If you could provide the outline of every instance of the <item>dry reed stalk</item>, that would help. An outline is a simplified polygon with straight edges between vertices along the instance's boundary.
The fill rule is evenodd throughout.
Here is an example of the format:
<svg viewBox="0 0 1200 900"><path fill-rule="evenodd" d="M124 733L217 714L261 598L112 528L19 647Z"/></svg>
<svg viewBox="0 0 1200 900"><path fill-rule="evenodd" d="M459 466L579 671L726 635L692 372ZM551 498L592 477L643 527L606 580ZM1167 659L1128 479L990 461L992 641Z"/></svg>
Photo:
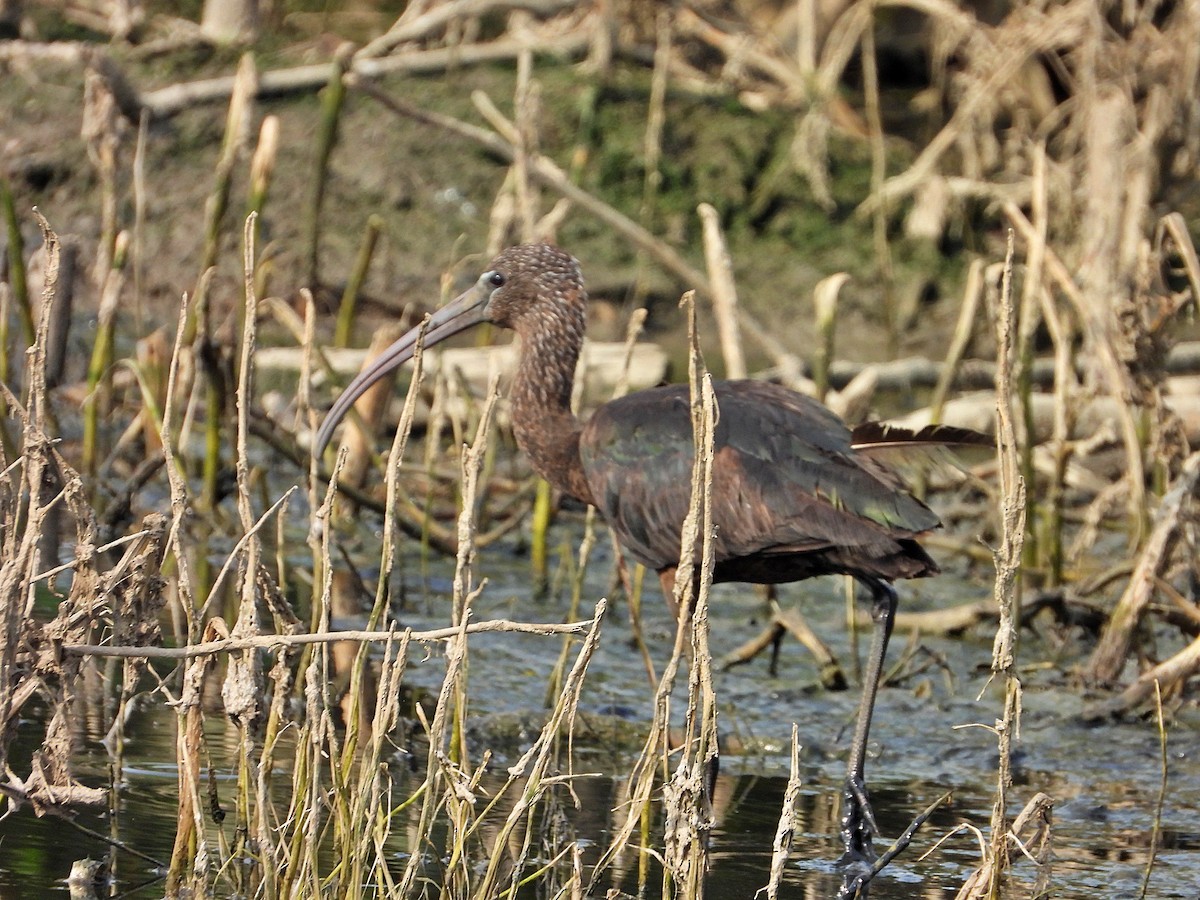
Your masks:
<svg viewBox="0 0 1200 900"><path fill-rule="evenodd" d="M1051 448L1054 468L1046 495L1044 511L1048 546L1044 566L1048 574L1046 587L1054 587L1062 582L1065 559L1063 537L1065 522L1065 497L1072 461L1080 446L1071 442L1079 411L1075 399L1079 387L1075 372L1075 341L1076 331L1068 310L1059 310L1049 292L1041 282L1041 264L1044 257L1044 244L1030 247L1027 278L1037 280L1037 293L1045 322L1054 346L1054 417ZM1035 161L1035 215L1036 220L1038 203L1044 203L1044 177L1036 177L1044 162L1044 156L1039 153L1040 164ZM1032 435L1027 430L1026 441L1030 446L1033 442Z"/></svg>
<svg viewBox="0 0 1200 900"><path fill-rule="evenodd" d="M519 875L530 851L532 841L533 809L546 791L561 782L569 786L575 776L571 766L570 745L581 691L588 664L598 645L603 617L608 603L602 599L597 603L585 638L556 703L537 740L509 770L510 780L501 791L506 791L519 780L524 782L508 816L493 838L495 847L503 849L523 818L527 821L521 848L513 864L508 896L516 896ZM481 900L497 896L501 853L493 852L482 881L475 887L473 895ZM568 743L566 762L567 772L563 775L551 775L551 766L555 759L555 751L565 726Z"/></svg>
<svg viewBox="0 0 1200 900"><path fill-rule="evenodd" d="M741 344L738 323L738 298L730 259L721 230L717 211L708 202L698 205L698 213L702 222L706 266L712 288L712 302L727 379L741 379L746 377L747 369Z"/></svg>
<svg viewBox="0 0 1200 900"><path fill-rule="evenodd" d="M122 120L108 83L96 70L90 69L86 72L84 86L84 107L81 128L81 136L85 142L89 158L96 170L101 192L100 233L94 266L93 280L96 285L103 286L109 277L114 258L118 233L117 214L117 156L120 148Z"/></svg>
<svg viewBox="0 0 1200 900"><path fill-rule="evenodd" d="M424 375L424 343L428 317L426 317L417 336L412 358L412 375L401 414L388 458L390 462L387 472L386 487L387 503L385 509L383 546L381 550L380 576L375 601L368 619L368 628L376 628L386 617L390 592L390 581L396 565L397 547L396 534L398 527L398 507L401 497L401 468L415 416L417 399L420 393Z"/></svg>
<svg viewBox="0 0 1200 900"><path fill-rule="evenodd" d="M167 896L177 896L185 886L190 871L193 878L203 878L207 870L207 847L204 836L199 778L201 732L203 721L200 705L200 694L209 660L198 658L185 667L177 708L176 760L179 792L175 841L166 881ZM202 624L195 615L195 591L191 573L189 548L180 528L190 509L189 490L174 450L173 438L174 400L180 372L185 336L192 313L186 293L181 302L175 343L169 367L167 402L164 411L162 441L171 502L170 548L177 572L176 599L186 625L186 632L178 636L187 644L200 639Z"/></svg>
<svg viewBox="0 0 1200 900"><path fill-rule="evenodd" d="M20 416L23 428L17 460L9 461L5 452L0 497L7 526L0 541L0 640L0 762L8 775L7 752L15 731L18 710L32 694L24 692L15 671L18 651L28 642L35 573L39 570L40 530L56 498L46 498L42 491L43 476L49 474L51 453L47 436L41 432L44 421L45 385L41 382L45 356L44 333L39 335L36 327L28 356L26 375L29 391L28 409L24 410L4 384L3 393L6 407ZM58 268L58 240L40 213L38 217L47 245L47 269L42 314L47 321Z"/></svg>
<svg viewBox="0 0 1200 900"><path fill-rule="evenodd" d="M228 206L234 171L248 141L253 110L252 100L257 90L257 74L252 56L247 53L240 60L234 91L231 96L222 147L214 175L214 187L205 204L204 245L200 277L195 292L194 315L188 330L189 343L194 344L194 358L203 375L205 416L202 505L209 510L216 508L223 439L222 429L227 389L213 336L207 273L215 267L219 256L222 223ZM202 574L204 561L203 557L198 562L198 573Z"/></svg>
<svg viewBox="0 0 1200 900"><path fill-rule="evenodd" d="M1002 715L995 725L998 741L997 789L993 807L988 858L991 868L989 888L990 896L999 896L1009 860L1008 792L1012 782L1012 743L1020 738L1021 686L1016 661L1019 628L1020 570L1026 515L1025 483L1020 473L1019 452L1013 418L1013 333L1016 313L1012 298L1013 236L1010 230L1001 288L993 314L996 332L997 354L997 449L999 464L1002 529L1001 545L994 555L996 574L994 593L1000 614L993 650L992 678L1002 678L1005 695Z"/></svg>
<svg viewBox="0 0 1200 900"><path fill-rule="evenodd" d="M662 139L666 118L666 94L675 55L672 48L674 27L672 10L660 9L656 17L653 60L645 129L642 138L643 160L643 174L642 193L636 221L650 232L655 231L658 223L656 212L661 182ZM637 248L635 260L634 282L629 298L630 305L638 305L644 301L647 290L647 253L645 248ZM593 95L593 104L598 99Z"/></svg>
<svg viewBox="0 0 1200 900"><path fill-rule="evenodd" d="M515 128L515 154L513 165L517 221L520 225L521 238L523 242L531 242L536 238L535 230L539 204L536 190L528 175L529 155L538 153L538 137L537 122L540 111L540 88L532 78L533 58L530 50L526 49L519 54L517 62L517 76L514 94Z"/></svg>
<svg viewBox="0 0 1200 900"><path fill-rule="evenodd" d="M1122 400L1117 417L1126 454L1127 509L1133 548L1141 545L1147 525L1144 446L1135 413L1147 399L1134 380L1117 342L1122 339L1116 318L1122 304L1130 300L1126 280L1133 272L1118 222L1129 208L1121 186L1130 175L1124 150L1136 129L1131 99L1119 88L1096 83L1094 70L1084 82L1084 99L1089 115L1084 147L1086 170L1083 188L1087 198L1081 226L1080 249L1083 259L1078 276L1084 301L1081 319L1091 346L1092 369L1087 374L1095 390L1102 381L1113 396Z"/></svg>
<svg viewBox="0 0 1200 900"><path fill-rule="evenodd" d="M673 776L664 787L666 867L683 898L703 898L708 867L708 836L715 823L712 800L718 761L717 713L708 640L708 603L714 565L714 531L711 524L713 446L717 409L710 374L701 372L698 344L695 340L693 312L689 323L692 329L693 422L696 444L696 457L693 470L693 494L688 516L684 521L680 569L686 573L684 584L692 584L694 608L690 617L691 662L682 751ZM698 541L702 541L702 558L697 568L686 551ZM681 620L688 607L681 601ZM687 562L694 567L689 573Z"/></svg>
<svg viewBox="0 0 1200 900"><path fill-rule="evenodd" d="M134 313L135 334L144 334L144 273L146 261L143 254L146 216L146 184L145 171L146 145L149 127L149 116L143 111L139 117L137 134L131 170L131 187L134 215L132 235Z"/></svg>
<svg viewBox="0 0 1200 900"><path fill-rule="evenodd" d="M975 259L969 264L960 310L949 349L943 362L929 404L931 422L936 424L942 422L942 414L947 398L972 337L979 304L983 294L984 282L983 278L984 266L982 259Z"/></svg>
<svg viewBox="0 0 1200 900"><path fill-rule="evenodd" d="M841 290L851 277L845 273L836 273L824 278L815 286L813 296L816 331L818 336L813 353L812 371L816 398L824 403L830 388L829 372L833 361L836 332L838 298Z"/></svg>
<svg viewBox="0 0 1200 900"><path fill-rule="evenodd" d="M1163 711L1161 686L1155 681L1155 701L1156 721L1160 752L1160 786L1156 802L1146 866L1137 900L1142 900L1146 897L1151 877L1160 847L1162 827L1162 815L1168 788L1168 747L1167 732Z"/></svg>
<svg viewBox="0 0 1200 900"><path fill-rule="evenodd" d="M388 864L391 852L386 846L392 825L391 804L392 785L387 757L391 749L390 737L400 722L401 690L407 659L409 639L404 633L397 640L386 644L380 666L379 683L368 745L357 765L357 780L349 811L350 837L357 837L357 844L349 847L349 853L342 855L348 862L349 871L345 879L348 887L375 883L389 896L394 896L395 885Z"/></svg>
<svg viewBox="0 0 1200 900"><path fill-rule="evenodd" d="M475 500L480 470L497 397L496 385L493 379L481 417L474 444L464 451L462 461L462 505L458 523L458 552L454 581L451 626L456 632L446 644L446 672L431 722L425 723L429 741L425 780L418 790L422 800L416 833L427 837L436 809L446 806L452 821L460 827L451 833L465 839L468 810L463 800L472 796L465 743L467 631L471 605L484 586L473 584L471 569L474 558ZM453 864L447 864L446 889L453 890L468 874L465 869L465 850L460 842L455 842L451 852ZM417 878L421 852L414 847L398 886L402 896L410 891ZM447 721L450 720L451 734L447 735Z"/></svg>
<svg viewBox="0 0 1200 900"><path fill-rule="evenodd" d="M1033 366L1036 334L1042 323L1043 308L1048 305L1039 302L1043 292L1043 272L1048 224L1046 200L1045 157L1044 144L1040 144L1033 151L1033 169L1031 211L1033 218L1033 236L1028 248L1020 302L1017 313L1016 361L1016 391L1021 413L1021 475L1026 484L1036 485L1034 464L1035 440L1033 401ZM1038 517L1035 502L1035 515L1026 521L1025 553L1031 561L1040 564Z"/></svg>
<svg viewBox="0 0 1200 900"><path fill-rule="evenodd" d="M887 159L881 109L879 75L876 55L874 10L870 4L865 4L870 11L870 19L861 32L861 58L864 88L864 107L871 157L871 194L881 192L887 176ZM883 200L872 212L872 231L877 275L879 279L887 338L887 356L894 356L899 345L900 330L908 324L902 321L895 294L895 274L888 235L889 204Z"/></svg>
<svg viewBox="0 0 1200 900"><path fill-rule="evenodd" d="M349 884L362 884L369 847L377 848L371 868L376 879L391 881L381 850L390 826L389 804L383 802L385 765L382 757L386 738L399 723L399 694L412 632L408 630L402 635L396 658L391 657L393 642L390 638L385 647L376 696L375 715L371 718L365 759L356 759L362 722L361 711L367 683L368 643L360 643L351 668L348 692L347 730L339 766L349 779L357 766L357 786L350 803L339 807L345 814L334 833L341 855L355 873ZM379 579L374 603L367 622L369 629L378 628L387 615L391 579L396 563L396 512L399 495L400 469L413 420L423 372L424 329L418 335L413 357L413 374L398 427L393 439L387 474L387 496ZM361 828L364 822L373 824L370 829ZM375 836L369 845L366 838L370 835Z"/></svg>
<svg viewBox="0 0 1200 900"><path fill-rule="evenodd" d="M662 156L662 137L666 119L665 102L671 67L673 35L673 17L670 9L660 9L656 18L654 54L647 111L647 120L642 143L644 175L641 203L638 219L645 227L653 229L655 207L662 180L660 165Z"/></svg>
<svg viewBox="0 0 1200 900"><path fill-rule="evenodd" d="M258 615L258 592L262 545L252 506L249 477L249 418L253 400L253 365L257 336L257 297L254 287L256 252L255 241L257 214L252 212L246 218L243 231L244 312L236 395L236 443L234 459L238 516L244 535L237 615L229 636L235 640L259 635L262 630ZM252 815L251 794L262 781L254 776L255 728L262 714L261 701L265 691L261 655L253 649L229 655L221 692L224 710L238 733L235 834L265 851L273 845L272 831L263 817Z"/></svg>
<svg viewBox="0 0 1200 900"><path fill-rule="evenodd" d="M668 768L669 704L685 649L690 646L692 658L684 753L669 787L665 786L668 818L667 853L664 862L664 893L673 881L684 884L684 897L703 897L703 879L707 869L707 831L712 827L709 779L716 773L716 713L707 640L707 604L713 564L713 543L707 524L711 480L712 438L716 413L710 378L704 370L695 329L694 292L687 292L679 304L687 310L691 338L690 373L693 394L692 409L697 448L693 470L693 491L681 538L681 555L675 583L675 601L679 610L674 647L655 691L653 718L642 752L629 773L629 793L623 817L591 875L586 892L594 891L603 873L619 864L635 829L641 824L645 843L651 794L659 767ZM699 565L695 561L696 549L702 551Z"/></svg>
<svg viewBox="0 0 1200 900"><path fill-rule="evenodd" d="M215 171L213 188L205 204L204 245L200 270L201 276L216 264L219 254L221 227L228 204L234 170L249 140L250 124L253 114L253 101L258 89L258 76L252 55L246 52L241 58L233 82L222 145ZM196 292L196 306L200 306L205 299L198 286ZM189 329L189 342L194 333L194 322Z"/></svg>
<svg viewBox="0 0 1200 900"><path fill-rule="evenodd" d="M267 201L276 163L279 137L279 117L267 114L263 119L259 129L259 137L251 159L247 203L247 214L256 213L254 240L256 245L261 241L261 221ZM270 269L259 261L256 265L254 288L260 296L265 292L265 275ZM239 330L243 325L245 312L243 296L239 302L238 319Z"/></svg>
<svg viewBox="0 0 1200 900"><path fill-rule="evenodd" d="M648 836L651 798L658 770L668 765L669 705L679 667L687 646L691 617L681 613L678 618L672 651L656 687L649 731L641 753L629 771L627 796L620 824L613 830L608 847L594 866L586 890L590 894L596 890L606 870L620 865L635 829L642 827L643 852ZM681 543L681 557L694 555L695 546L684 539ZM645 884L647 853L638 853L642 868L640 883ZM687 292L681 305L689 303L695 292ZM694 492L691 505L702 503L702 498ZM679 609L686 610L690 607L685 602ZM683 580L677 580L678 587Z"/></svg>
<svg viewBox="0 0 1200 900"><path fill-rule="evenodd" d="M266 634L242 639L214 638L178 647L159 647L149 646L131 647L91 644L63 643L64 654L115 658L137 658L171 660L184 660L254 649L269 650L351 641L373 643L385 642L394 636L390 630L371 631L357 630L331 631L327 627L321 633L281 634ZM547 636L581 634L585 627L578 623L534 623L497 619L468 624L465 629L455 626L411 632L410 640L425 643L440 643L449 641L461 632L469 635L502 632L534 634ZM256 526L260 527L275 510L281 507L281 502L261 518Z"/></svg>
<svg viewBox="0 0 1200 900"><path fill-rule="evenodd" d="M798 726L793 722L791 738L790 772L781 807L779 820L773 842L771 867L768 881L764 889L767 900L778 900L780 886L787 861L791 851L798 821L796 807L802 784L799 766L799 753Z"/></svg>

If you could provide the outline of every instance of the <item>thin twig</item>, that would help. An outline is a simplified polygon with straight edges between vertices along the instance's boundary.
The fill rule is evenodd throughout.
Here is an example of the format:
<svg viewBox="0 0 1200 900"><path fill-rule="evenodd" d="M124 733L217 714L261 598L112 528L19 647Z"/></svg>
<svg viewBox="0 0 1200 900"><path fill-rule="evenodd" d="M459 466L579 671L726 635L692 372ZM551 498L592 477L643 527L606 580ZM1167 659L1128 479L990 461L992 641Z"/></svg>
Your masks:
<svg viewBox="0 0 1200 900"><path fill-rule="evenodd" d="M343 641L382 642L399 638L395 631L375 631L349 630L343 631L289 635L264 634L246 638L204 642L175 648L162 647L65 644L61 647L63 653L82 656L179 660L249 649L281 649L310 644L324 644ZM468 624L464 630L468 634L507 632L547 635L578 634L588 630L590 622L568 623L527 623L508 620L490 620ZM459 634L461 629L456 626L408 633L408 640L426 643L447 641Z"/></svg>

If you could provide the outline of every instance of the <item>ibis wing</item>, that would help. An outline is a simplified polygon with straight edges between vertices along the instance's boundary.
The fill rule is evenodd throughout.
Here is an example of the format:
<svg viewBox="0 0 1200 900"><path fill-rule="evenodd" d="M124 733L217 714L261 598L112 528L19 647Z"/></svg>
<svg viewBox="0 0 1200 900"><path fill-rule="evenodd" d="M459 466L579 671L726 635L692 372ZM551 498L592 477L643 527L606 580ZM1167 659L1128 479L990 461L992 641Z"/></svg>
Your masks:
<svg viewBox="0 0 1200 900"><path fill-rule="evenodd" d="M715 436L712 507L718 561L766 553L806 553L836 547L872 555L896 552L896 541L937 526L937 517L915 498L879 477L857 461L849 430L834 414L812 399L767 382L740 381L715 383L719 415ZM690 499L693 440L686 385L674 385L636 393L603 406L584 428L579 445L585 473L598 509L636 559L656 569L673 564L678 559L680 530Z"/></svg>

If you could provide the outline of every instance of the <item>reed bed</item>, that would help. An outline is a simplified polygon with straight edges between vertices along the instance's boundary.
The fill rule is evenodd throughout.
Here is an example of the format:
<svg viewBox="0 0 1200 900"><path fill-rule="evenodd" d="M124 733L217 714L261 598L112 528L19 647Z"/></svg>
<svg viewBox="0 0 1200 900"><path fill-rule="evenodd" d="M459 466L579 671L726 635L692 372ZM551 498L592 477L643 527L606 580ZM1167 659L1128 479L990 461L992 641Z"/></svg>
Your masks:
<svg viewBox="0 0 1200 900"><path fill-rule="evenodd" d="M717 322L724 371L736 376L764 357L770 374L857 420L888 385L932 390L907 423L943 422L997 433L998 456L948 485L922 471L928 490L945 489L972 522L935 541L941 554L995 565L994 600L897 620L900 630L995 629L997 775L990 839L960 898L1008 896L1015 847L1038 862L1034 891L1051 887L1049 797L1011 780L1022 702L1020 625L1032 617L1089 625L1090 651L1072 676L1096 692L1088 717L1157 711L1166 796L1168 711L1185 703L1200 657L1192 602L1200 413L1172 379L1200 356L1184 337L1200 291L1194 220L1164 208L1164 195L1200 157L1200 17L1195 4L1015 3L993 24L954 4L912 0L885 6L918 18L933 76L920 102L932 135L896 169L877 56L883 6L848 2L820 27L796 26L794 47L771 37L788 20L770 4L693 3L648 18L618 4L544 4L540 13L453 2L419 4L359 50L343 47L319 67L263 71L247 52L231 76L137 92L108 55L90 56L80 118L96 184L90 280L52 207L30 212L19 158L0 171L7 260L0 283L0 401L5 405L0 511L0 786L12 816L117 808L133 706L164 703L175 713L178 804L171 858L152 860L110 833L108 868L120 882L132 856L161 868L166 895L574 897L636 883L640 895L703 897L714 809L704 781L717 756L717 708L709 646L713 398L697 335L696 304ZM679 622L669 659L652 660L639 621L643 572L616 565L611 599L591 595L584 580L603 526L589 513L584 538L552 572L556 509L550 491L497 462L506 427L495 378L478 398L451 373L425 379L419 354L389 453L374 449L390 386L358 409L335 458L313 461L305 450L333 370L320 346L349 343L390 227L380 212L362 217L348 255L329 251L330 167L347 151L343 117L354 102L462 148L481 148L504 168L480 246L554 237L574 219L601 223L649 271L688 289L688 360L697 451L678 587L700 598ZM811 342L791 341L740 298L728 229L746 218L716 197L690 196L689 220L704 249L665 237L672 94L724 98L789 121L762 177L740 202L756 214L796 200L845 211L832 160L847 134L867 148L870 187L852 201L869 220L881 346L901 346L922 312L903 303L897 251L979 229L944 358L838 367L849 275L832 271L813 289ZM628 764L607 847L589 856L559 813L579 803L578 714L592 656L620 601L651 681L642 749ZM189 212L199 242L169 341L144 312L147 127L216 101L227 108L204 209ZM568 166L552 159L538 75L545 52L581 61L605 84L619 65L650 69L635 215L586 184L596 138L584 128L604 93L587 90ZM471 737L471 653L503 630L558 658L540 730L504 772ZM531 592L568 590L573 614L564 622L476 620L472 608L486 588L487 548L525 529L532 547ZM513 116L481 90L470 98L483 126L421 106L388 85L386 75L491 60L514 65ZM403 541L456 560L446 627L415 632L398 611ZM260 97L321 88L304 198L279 197L280 125ZM79 416L58 391L63 320L89 301L97 319ZM102 788L76 777L81 717L99 683L111 780ZM778 897L796 827L799 741L792 731L790 778L763 887ZM258 348L265 338L295 346L299 361L282 406L267 412ZM348 564L343 536L368 509L383 517L377 565ZM436 696L414 703L405 688L408 663L434 647L446 669ZM40 748L19 772L8 753L23 716L39 706ZM781 612L740 662L790 632L827 654L805 623ZM212 772L214 723L231 729L236 778L221 783ZM0 62L35 61L52 46L16 41L0 50ZM283 250L266 226L288 216L301 223ZM365 593L372 601L361 630L339 627ZM913 826L880 861L886 865L932 812L913 810ZM1148 624L1171 636L1160 654L1143 646ZM284 490L266 473L287 463L297 485ZM328 339L316 309L339 297ZM455 247L443 283L448 290L466 253ZM423 403L424 455L409 448ZM34 264L26 237L34 222L42 241ZM1142 892L1152 883L1157 824ZM814 4L786 5L816 23ZM630 348L646 314L629 317ZM281 276L281 256L303 277Z"/></svg>

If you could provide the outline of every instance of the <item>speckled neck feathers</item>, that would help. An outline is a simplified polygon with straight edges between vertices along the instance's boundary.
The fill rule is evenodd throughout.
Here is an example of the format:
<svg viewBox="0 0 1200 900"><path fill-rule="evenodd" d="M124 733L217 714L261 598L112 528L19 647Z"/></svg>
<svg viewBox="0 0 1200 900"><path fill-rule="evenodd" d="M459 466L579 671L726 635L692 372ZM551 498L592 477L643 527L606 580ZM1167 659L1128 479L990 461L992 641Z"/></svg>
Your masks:
<svg viewBox="0 0 1200 900"><path fill-rule="evenodd" d="M570 408L576 366L584 338L586 315L586 294L577 260L549 244L534 244L510 248L497 258L495 266L507 275L513 295L506 303L511 307L506 324L515 329L520 339L520 358L511 396L513 427L518 446L529 456L533 469L555 486L585 503L592 503L579 456L580 423Z"/></svg>

